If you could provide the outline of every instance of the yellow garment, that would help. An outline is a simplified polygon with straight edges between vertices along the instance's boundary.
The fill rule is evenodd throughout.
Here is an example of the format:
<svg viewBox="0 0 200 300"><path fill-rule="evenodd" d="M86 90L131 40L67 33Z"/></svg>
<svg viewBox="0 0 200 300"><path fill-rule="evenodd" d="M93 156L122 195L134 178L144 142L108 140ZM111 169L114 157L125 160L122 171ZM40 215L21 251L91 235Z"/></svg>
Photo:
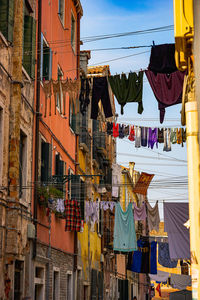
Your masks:
<svg viewBox="0 0 200 300"><path fill-rule="evenodd" d="M176 130L177 144L182 144L182 130L180 127L179 129L177 128Z"/></svg>

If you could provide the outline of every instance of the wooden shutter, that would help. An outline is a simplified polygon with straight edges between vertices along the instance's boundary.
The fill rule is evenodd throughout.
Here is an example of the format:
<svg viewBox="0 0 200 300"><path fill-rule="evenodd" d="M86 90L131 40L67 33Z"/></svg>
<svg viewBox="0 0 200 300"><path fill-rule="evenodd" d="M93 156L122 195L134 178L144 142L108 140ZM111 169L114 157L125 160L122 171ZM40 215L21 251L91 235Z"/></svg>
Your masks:
<svg viewBox="0 0 200 300"><path fill-rule="evenodd" d="M36 23L35 19L31 16L24 15L24 46L23 51L24 49L23 56L23 65L25 69L31 78L34 78L35 76L35 57L36 37Z"/></svg>
<svg viewBox="0 0 200 300"><path fill-rule="evenodd" d="M50 168L49 163L50 165L49 160L50 144L48 143L42 142L41 161L41 181L44 182L48 182L49 176L49 166Z"/></svg>
<svg viewBox="0 0 200 300"><path fill-rule="evenodd" d="M81 192L80 193L81 189L81 185L80 176L74 175L72 175L71 178L71 199L73 199L80 200Z"/></svg>
<svg viewBox="0 0 200 300"><path fill-rule="evenodd" d="M104 285L103 282L103 272L98 272L98 300L103 300Z"/></svg>
<svg viewBox="0 0 200 300"><path fill-rule="evenodd" d="M59 169L60 155L58 154L56 154L55 159L55 175L59 175Z"/></svg>
<svg viewBox="0 0 200 300"><path fill-rule="evenodd" d="M13 34L14 16L14 0L0 0L0 30L4 36L8 41L13 42Z"/></svg>
<svg viewBox="0 0 200 300"><path fill-rule="evenodd" d="M97 300L97 270L93 269L92 268L91 275L91 300Z"/></svg>
<svg viewBox="0 0 200 300"><path fill-rule="evenodd" d="M81 215L81 219L84 220L84 207L86 206L84 206L86 198L86 184L82 179L80 182L80 189L81 187L80 196L80 201Z"/></svg>

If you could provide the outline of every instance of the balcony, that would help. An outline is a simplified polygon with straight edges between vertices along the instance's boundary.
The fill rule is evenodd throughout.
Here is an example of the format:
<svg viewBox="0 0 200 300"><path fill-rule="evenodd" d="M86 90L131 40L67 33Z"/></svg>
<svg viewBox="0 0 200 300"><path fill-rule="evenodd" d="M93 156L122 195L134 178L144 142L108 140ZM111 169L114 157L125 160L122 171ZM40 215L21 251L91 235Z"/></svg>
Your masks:
<svg viewBox="0 0 200 300"><path fill-rule="evenodd" d="M86 129L82 128L81 127L79 141L80 145L80 149L84 150L86 152L90 152L91 150L91 137L89 133Z"/></svg>

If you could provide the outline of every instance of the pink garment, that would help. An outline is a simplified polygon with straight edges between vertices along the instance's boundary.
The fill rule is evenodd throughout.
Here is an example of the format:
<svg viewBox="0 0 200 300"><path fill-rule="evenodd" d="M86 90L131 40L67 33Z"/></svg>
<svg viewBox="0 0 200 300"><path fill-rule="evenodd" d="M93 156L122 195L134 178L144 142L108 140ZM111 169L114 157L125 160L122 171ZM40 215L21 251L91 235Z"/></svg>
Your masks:
<svg viewBox="0 0 200 300"><path fill-rule="evenodd" d="M134 220L137 221L142 220L146 220L147 215L146 214L146 207L144 202L141 207L137 207L136 203L134 202L133 201L134 213Z"/></svg>

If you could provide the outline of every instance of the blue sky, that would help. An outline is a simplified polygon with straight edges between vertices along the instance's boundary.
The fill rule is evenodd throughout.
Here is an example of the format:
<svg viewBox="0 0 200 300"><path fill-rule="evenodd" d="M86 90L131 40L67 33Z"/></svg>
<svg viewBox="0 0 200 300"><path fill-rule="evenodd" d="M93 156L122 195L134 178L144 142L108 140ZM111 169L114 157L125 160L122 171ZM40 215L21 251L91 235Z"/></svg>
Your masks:
<svg viewBox="0 0 200 300"><path fill-rule="evenodd" d="M109 0L81 0L84 12L81 22L81 37L91 36L105 34L127 32L141 30L169 25L173 25L173 0L137 0L131 1ZM180 159L186 161L186 144L182 147L178 145L172 145L172 151L167 153L163 151L163 145L159 145L158 149L154 148L153 151L145 148L135 149L134 145L126 139L117 141L117 153L124 153L117 156L117 161L127 166L128 161L132 161L136 162L135 169L140 171L144 170L156 174L154 181L163 181L167 178L187 176L187 170L186 163L174 162L163 160L169 158L167 156ZM160 127L159 114L156 100L148 83L145 77L144 82L143 99L144 111L142 115L137 115L137 104L126 104L123 117L120 114L120 109L116 102L116 110L119 115L118 122L151 127ZM111 39L88 43L84 44L81 49L88 49L131 46L146 45L151 45L154 40L155 44L170 43L174 42L174 35L173 31L164 32ZM113 74L124 72L128 72L146 68L148 65L150 52L127 58L102 64L109 64L112 75ZM158 199L167 201L172 200L187 200L187 187L173 189L169 187L168 189L149 189L148 196L152 204ZM91 65L99 63L116 58L146 51L150 51L150 47L131 50L120 50L96 52L91 52L91 59L89 63ZM165 121L162 126L171 127L181 127L180 116L181 105L177 105L166 109ZM139 155L159 158L157 159L143 158L137 157ZM162 167L159 163L168 164ZM163 206L160 204L161 212Z"/></svg>

